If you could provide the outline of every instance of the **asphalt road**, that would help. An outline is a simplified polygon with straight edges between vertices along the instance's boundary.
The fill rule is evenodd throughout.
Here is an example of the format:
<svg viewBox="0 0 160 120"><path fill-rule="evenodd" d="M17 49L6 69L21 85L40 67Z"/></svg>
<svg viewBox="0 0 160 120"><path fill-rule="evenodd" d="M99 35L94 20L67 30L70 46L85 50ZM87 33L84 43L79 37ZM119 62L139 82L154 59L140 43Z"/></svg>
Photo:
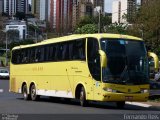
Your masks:
<svg viewBox="0 0 160 120"><path fill-rule="evenodd" d="M76 119L76 120L81 119L87 119L85 120L93 119L91 120L98 119L102 119L106 120L115 119L115 120L128 119L135 117L135 115L141 115L138 117L144 117L148 119L156 120L160 120L160 108L156 107L156 108L152 106L148 107L139 106L127 104L124 109L117 109L115 103L103 103L91 102L89 106L87 107L82 107L80 106L78 101L74 100L72 100L69 102L67 102L63 99L59 99L56 101L51 99L47 97L43 97L38 101L27 101L23 100L23 96L21 94L9 93L9 81L7 80L0 80L0 119L7 120L9 120L7 118L13 119L16 120L23 119L27 120L33 118L34 120L37 119L41 120L52 119L54 116L54 119Z"/></svg>

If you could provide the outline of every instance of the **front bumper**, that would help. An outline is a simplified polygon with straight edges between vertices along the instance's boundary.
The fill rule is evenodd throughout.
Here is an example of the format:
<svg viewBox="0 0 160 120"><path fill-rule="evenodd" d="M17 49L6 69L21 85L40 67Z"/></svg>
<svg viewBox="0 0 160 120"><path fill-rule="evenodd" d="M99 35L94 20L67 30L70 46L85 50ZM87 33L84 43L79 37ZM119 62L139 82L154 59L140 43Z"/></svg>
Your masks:
<svg viewBox="0 0 160 120"><path fill-rule="evenodd" d="M102 101L114 101L112 102L117 101L134 101L137 102L135 101L140 102L144 102L148 100L149 94L150 93L141 93L133 94L119 93L108 93L110 92L103 94Z"/></svg>

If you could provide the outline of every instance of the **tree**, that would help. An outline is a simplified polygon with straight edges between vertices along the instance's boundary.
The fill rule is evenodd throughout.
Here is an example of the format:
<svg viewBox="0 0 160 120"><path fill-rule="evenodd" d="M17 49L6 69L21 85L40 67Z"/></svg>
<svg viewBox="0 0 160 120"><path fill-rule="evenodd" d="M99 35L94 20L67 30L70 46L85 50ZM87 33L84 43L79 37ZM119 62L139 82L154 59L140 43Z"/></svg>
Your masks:
<svg viewBox="0 0 160 120"><path fill-rule="evenodd" d="M15 16L13 16L19 19L20 20L26 19L24 18L26 17L24 12L16 12Z"/></svg>
<svg viewBox="0 0 160 120"><path fill-rule="evenodd" d="M33 44L34 42L34 41L30 39L25 39L27 40L18 41L14 42L16 41L11 42L9 45L8 44L10 51L13 47L21 45Z"/></svg>
<svg viewBox="0 0 160 120"><path fill-rule="evenodd" d="M82 17L76 26L76 28L80 28L85 25L88 24L94 24L94 22L93 17L87 15L87 16Z"/></svg>
<svg viewBox="0 0 160 120"><path fill-rule="evenodd" d="M112 24L105 28L107 29L105 31L110 33L121 34L127 34L127 29L128 25L126 24L120 23L122 24L117 23L113 23L115 24Z"/></svg>
<svg viewBox="0 0 160 120"><path fill-rule="evenodd" d="M133 31L128 33L133 34L137 34L137 36L143 37L146 42L148 46L151 46L151 50L155 52L160 54L160 43L159 45L160 41L160 9L159 4L160 6L160 0L150 0L141 7L137 17L135 21L135 24L131 27L133 28L128 30L131 31L129 30Z"/></svg>
<svg viewBox="0 0 160 120"><path fill-rule="evenodd" d="M80 32L84 33L88 33L90 31L92 33L97 33L98 30L98 27L97 27L99 23L99 16L84 16L84 17L80 19L80 20L76 26L75 31L75 33L82 33ZM101 22L100 20L101 24L101 32L104 32L104 26L111 24L111 18L107 13L106 15L102 15L100 16L101 20L100 18ZM91 28L95 29L93 30L89 29ZM85 32L85 31L82 30L89 30ZM96 28L97 30L95 30Z"/></svg>
<svg viewBox="0 0 160 120"><path fill-rule="evenodd" d="M98 31L97 26L94 24L87 24L81 27L82 28L77 28L75 32L75 33L82 34L88 34L97 33Z"/></svg>
<svg viewBox="0 0 160 120"><path fill-rule="evenodd" d="M10 43L12 41L19 41L19 30L13 30L15 29L11 30L8 30L6 34L7 34L8 43Z"/></svg>

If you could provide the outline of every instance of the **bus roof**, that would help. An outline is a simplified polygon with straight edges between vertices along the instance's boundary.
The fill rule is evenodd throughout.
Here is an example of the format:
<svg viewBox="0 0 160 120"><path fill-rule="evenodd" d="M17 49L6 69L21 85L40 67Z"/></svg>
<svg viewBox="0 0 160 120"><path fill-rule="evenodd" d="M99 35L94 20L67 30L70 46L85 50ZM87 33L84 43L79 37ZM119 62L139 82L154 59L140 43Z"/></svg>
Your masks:
<svg viewBox="0 0 160 120"><path fill-rule="evenodd" d="M142 41L142 39L137 37L127 35L117 34L101 33L98 33L94 34L75 34L67 36L60 37L48 39L38 43L26 45L21 45L13 48L13 50L16 49L31 47L42 45L53 43L68 41L82 38L93 37L98 39L105 38L120 38L125 39L138 40Z"/></svg>

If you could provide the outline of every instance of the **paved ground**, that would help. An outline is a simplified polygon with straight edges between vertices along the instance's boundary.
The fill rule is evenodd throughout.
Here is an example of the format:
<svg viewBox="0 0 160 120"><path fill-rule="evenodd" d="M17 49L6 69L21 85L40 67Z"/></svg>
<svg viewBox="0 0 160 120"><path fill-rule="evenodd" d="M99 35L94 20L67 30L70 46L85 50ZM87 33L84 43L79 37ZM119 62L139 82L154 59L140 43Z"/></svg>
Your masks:
<svg viewBox="0 0 160 120"><path fill-rule="evenodd" d="M117 109L115 103L101 103L93 102L87 107L81 107L77 101L73 100L70 101L72 102L67 103L62 99L57 101L50 99L47 97L42 97L39 101L33 102L35 101L27 101L23 100L23 98L21 94L17 94L11 93L8 92L9 86L9 81L7 80L0 80L0 119L7 120L12 119L17 120L37 120L35 119L42 120L46 120L46 119L50 120L54 118L54 120L56 119L61 120L65 119L69 120L72 119L81 120L83 119L90 120L88 119L97 120L101 119L106 120L119 120L130 119L130 116L133 117L136 115L140 117L144 117L148 119L156 120L160 120L160 107L154 106L147 106L146 103L141 104L133 103L127 103L124 109Z"/></svg>

